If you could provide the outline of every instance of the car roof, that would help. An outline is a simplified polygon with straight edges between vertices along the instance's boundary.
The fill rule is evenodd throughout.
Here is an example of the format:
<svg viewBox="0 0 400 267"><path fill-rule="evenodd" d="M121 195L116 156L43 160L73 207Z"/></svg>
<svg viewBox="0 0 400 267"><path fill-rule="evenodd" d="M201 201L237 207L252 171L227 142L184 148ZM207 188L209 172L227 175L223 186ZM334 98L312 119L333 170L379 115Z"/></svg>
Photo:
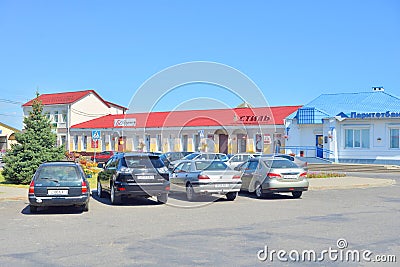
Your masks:
<svg viewBox="0 0 400 267"><path fill-rule="evenodd" d="M160 157L160 155L153 154L152 152L123 152L125 153L120 153L116 155L123 156L131 156L148 157Z"/></svg>
<svg viewBox="0 0 400 267"><path fill-rule="evenodd" d="M52 161L50 162L46 162L41 164L40 166L62 165L71 165L75 166L79 164L73 161Z"/></svg>

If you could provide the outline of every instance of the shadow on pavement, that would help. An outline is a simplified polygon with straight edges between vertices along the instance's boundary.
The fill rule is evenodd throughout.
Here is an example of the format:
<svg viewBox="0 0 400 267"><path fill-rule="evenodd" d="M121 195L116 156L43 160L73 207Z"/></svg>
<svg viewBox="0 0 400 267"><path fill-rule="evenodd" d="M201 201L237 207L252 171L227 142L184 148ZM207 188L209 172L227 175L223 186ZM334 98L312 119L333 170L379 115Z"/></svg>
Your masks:
<svg viewBox="0 0 400 267"><path fill-rule="evenodd" d="M277 193L269 194L260 199L257 198L254 193L244 192L246 191L240 191L239 194L239 196L243 197L247 197L252 199L261 200L271 200L290 199L296 199L290 194L292 193ZM301 197L300 198L301 200Z"/></svg>
<svg viewBox="0 0 400 267"><path fill-rule="evenodd" d="M127 197L122 198L122 200L121 204L117 205L112 205L111 203L109 194L102 192L106 196L100 199L97 194L97 189L93 189L95 190L92 190L92 199L96 201L105 205L112 206L139 206L158 205L162 205L164 204L160 203L150 198L152 197L147 198L145 197L137 197L125 198Z"/></svg>
<svg viewBox="0 0 400 267"><path fill-rule="evenodd" d="M76 214L82 214L84 213L80 207L70 206L65 206L67 207L62 206L58 207L39 207L37 211L38 212L32 213L30 212L29 205L28 205L20 212L24 215L34 216L39 215L57 215Z"/></svg>

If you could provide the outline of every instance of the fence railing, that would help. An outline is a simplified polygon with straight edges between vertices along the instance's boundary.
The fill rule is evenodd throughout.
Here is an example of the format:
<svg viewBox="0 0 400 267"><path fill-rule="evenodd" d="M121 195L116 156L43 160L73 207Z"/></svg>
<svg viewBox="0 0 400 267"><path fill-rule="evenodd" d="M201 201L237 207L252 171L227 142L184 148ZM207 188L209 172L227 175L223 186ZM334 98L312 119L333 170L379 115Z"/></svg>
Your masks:
<svg viewBox="0 0 400 267"><path fill-rule="evenodd" d="M334 158L334 153L333 151L315 146L282 146L281 148L281 152L283 152L286 154L293 153L297 156L304 157L328 158Z"/></svg>

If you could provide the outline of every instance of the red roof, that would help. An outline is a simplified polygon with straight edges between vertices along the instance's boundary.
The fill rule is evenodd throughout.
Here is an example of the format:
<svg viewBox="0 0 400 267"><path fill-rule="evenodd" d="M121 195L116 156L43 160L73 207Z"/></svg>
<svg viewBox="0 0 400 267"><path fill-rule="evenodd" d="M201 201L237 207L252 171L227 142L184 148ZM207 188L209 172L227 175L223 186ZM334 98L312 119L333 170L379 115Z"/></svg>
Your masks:
<svg viewBox="0 0 400 267"><path fill-rule="evenodd" d="M99 98L107 107L110 107L110 103L111 104L115 106L121 107L121 106L114 104L110 102L106 101L102 98L93 90L83 90L85 91L67 92L51 94L43 94L39 95L39 99L42 103L44 105L70 104L71 104L75 102L92 93L93 94ZM22 105L23 107L28 106L32 106L34 98L26 103ZM124 108L125 110L128 108Z"/></svg>
<svg viewBox="0 0 400 267"><path fill-rule="evenodd" d="M107 115L102 117L71 126L71 128L95 129L98 128L148 128L171 127L224 126L247 125L284 125L284 119L297 110L302 106L280 106L278 107L244 108L204 110L193 110L165 112L138 113L130 114ZM124 120L132 122L132 118L136 120L136 126L131 125L123 127L119 122Z"/></svg>

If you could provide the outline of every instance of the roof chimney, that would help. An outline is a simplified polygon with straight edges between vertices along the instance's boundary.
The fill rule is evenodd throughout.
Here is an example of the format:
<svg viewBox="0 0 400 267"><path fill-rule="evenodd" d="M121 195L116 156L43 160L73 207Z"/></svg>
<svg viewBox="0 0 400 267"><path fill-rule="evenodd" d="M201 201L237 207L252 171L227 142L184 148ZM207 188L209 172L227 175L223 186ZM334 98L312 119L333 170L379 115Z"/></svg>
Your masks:
<svg viewBox="0 0 400 267"><path fill-rule="evenodd" d="M384 91L384 87L372 87L373 91L377 91L375 92L380 91Z"/></svg>

